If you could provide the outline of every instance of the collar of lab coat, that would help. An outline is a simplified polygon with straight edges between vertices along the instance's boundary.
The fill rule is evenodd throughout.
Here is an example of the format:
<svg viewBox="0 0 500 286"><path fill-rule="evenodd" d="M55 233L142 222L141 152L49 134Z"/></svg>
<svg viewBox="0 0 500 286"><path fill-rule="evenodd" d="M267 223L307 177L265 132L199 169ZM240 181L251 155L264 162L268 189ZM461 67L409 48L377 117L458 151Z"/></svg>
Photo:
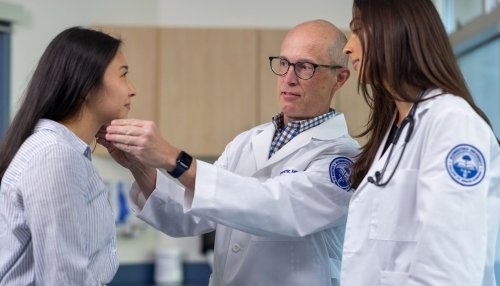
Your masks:
<svg viewBox="0 0 500 286"><path fill-rule="evenodd" d="M380 171L385 163L388 157L389 149L381 156L382 151L390 131L390 128L387 129L384 139L381 143L378 150L375 158L367 174L363 180L360 184L357 189L362 190L367 183L368 185L367 176L374 176L375 171ZM419 103L415 112L415 125L412 137L415 135L415 131L418 127L422 119L425 115L427 113L428 109L432 107L434 100L430 99ZM393 151L393 155L395 158L400 151L403 146L404 139L409 128L405 127ZM448 94L439 89L428 89L422 97L422 99L430 98L439 94ZM394 120L398 112L395 111L392 122ZM352 195L354 196L358 195L359 191L357 191ZM412 138L411 137L408 144L411 143ZM408 156L408 154L403 154L403 156ZM392 160L396 160L393 157Z"/></svg>
<svg viewBox="0 0 500 286"><path fill-rule="evenodd" d="M252 138L252 146L254 151L254 155L258 169L274 164L300 148L308 144L312 140L332 140L348 134L348 130L343 113L337 113L336 115L323 123L307 130L299 134L286 144L269 159L268 156L270 146L275 130L275 128L273 124L264 125L257 135Z"/></svg>

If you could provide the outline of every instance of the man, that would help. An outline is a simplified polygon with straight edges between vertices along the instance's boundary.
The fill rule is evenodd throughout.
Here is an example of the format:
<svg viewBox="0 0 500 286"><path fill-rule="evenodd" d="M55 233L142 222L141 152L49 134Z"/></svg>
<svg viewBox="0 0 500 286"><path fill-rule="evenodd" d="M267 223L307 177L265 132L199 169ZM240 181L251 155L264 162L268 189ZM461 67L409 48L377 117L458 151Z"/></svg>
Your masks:
<svg viewBox="0 0 500 286"><path fill-rule="evenodd" d="M210 285L337 285L347 209L350 197L348 181L352 159L358 152L358 145L348 134L343 115L329 108L334 94L348 78L347 59L341 51L347 40L340 30L327 21L315 20L298 25L288 33L282 44L280 56L270 58L272 70L278 77L278 99L282 112L274 117L272 122L258 126L239 135L230 143L214 165L192 159L188 154L171 145L159 135L154 123L131 119L114 121L107 128L106 140L98 140L107 146L114 158L132 171L137 183L131 190L131 196L137 205L139 217L168 235L177 237L197 235L216 230L214 267ZM120 150L131 154L142 163L130 161Z"/></svg>

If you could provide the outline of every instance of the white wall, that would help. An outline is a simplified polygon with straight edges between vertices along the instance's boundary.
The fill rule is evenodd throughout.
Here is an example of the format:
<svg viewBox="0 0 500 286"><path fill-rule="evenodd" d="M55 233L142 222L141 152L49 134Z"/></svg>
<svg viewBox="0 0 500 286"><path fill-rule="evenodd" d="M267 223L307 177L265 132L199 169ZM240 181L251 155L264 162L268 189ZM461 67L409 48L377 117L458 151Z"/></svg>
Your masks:
<svg viewBox="0 0 500 286"><path fill-rule="evenodd" d="M51 39L58 33L68 27L77 25L86 26L97 24L152 26L230 27L255 27L288 28L306 20L321 18L332 21L340 27L347 29L351 15L352 0L318 0L298 1L274 0L123 0L0 0L0 3L14 3L22 9L21 20L14 22L12 35L11 108L13 114L17 108L19 99L39 58ZM187 260L202 260L198 253L200 242L198 238L175 239L157 233L148 228L144 234L134 239L119 239L118 246L120 261L126 263L143 262L153 259L153 252L156 247L179 247L187 253ZM106 181L121 180L129 183L132 179L128 172L108 159L96 157L93 161Z"/></svg>
<svg viewBox="0 0 500 286"><path fill-rule="evenodd" d="M259 27L288 28L306 20L322 18L332 22L341 28L347 28L352 14L352 0L316 0L298 1L276 0L163 0L158 1L159 25L180 26L202 26L225 27Z"/></svg>
<svg viewBox="0 0 500 286"><path fill-rule="evenodd" d="M352 0L320 0L298 1L276 0L169 0L88 0L84 1L72 0L0 0L1 2L12 3L20 5L23 11L23 19L14 24L12 38L12 70L11 89L12 95L11 110L16 110L18 101L41 54L52 38L65 28L76 25L107 24L149 26L155 25L166 26L251 27L289 28L305 20L323 18L332 21L340 27L347 29L351 15Z"/></svg>

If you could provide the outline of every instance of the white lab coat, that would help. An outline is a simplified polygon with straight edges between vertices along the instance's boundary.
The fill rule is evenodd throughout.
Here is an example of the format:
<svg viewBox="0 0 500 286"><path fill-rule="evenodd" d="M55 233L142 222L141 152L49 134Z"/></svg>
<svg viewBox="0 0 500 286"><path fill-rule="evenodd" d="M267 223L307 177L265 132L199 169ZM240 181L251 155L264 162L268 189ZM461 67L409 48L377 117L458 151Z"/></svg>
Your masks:
<svg viewBox="0 0 500 286"><path fill-rule="evenodd" d="M389 286L430 285L445 286L449 285L494 286L495 281L493 269L495 246L500 214L500 153L498 144L490 128L463 99L447 94L420 103L416 110L414 131L395 174L388 186L378 187L364 179L351 199L346 228L341 276L341 286ZM469 145L474 146L484 157L483 163L475 165L485 167L476 179L460 184L453 177L454 171L449 168L449 159L459 159L452 150ZM375 171L381 170L387 159L389 148L381 158L381 147L367 175L374 176ZM402 146L407 127L395 148L387 170L393 170ZM424 97L428 98L442 91L432 90Z"/></svg>
<svg viewBox="0 0 500 286"><path fill-rule="evenodd" d="M175 179L158 172L157 188L145 203L138 216L168 235L177 237L197 235L216 229L214 268L210 285L219 286L223 285L250 286L263 285L270 286L337 285L340 272L340 257L350 192L342 189L332 182L329 170L331 162L340 157L353 158L358 152L358 144L349 137L343 114L336 114L333 118L300 134L284 146L268 160L268 154L275 127L270 123L256 127L237 136L226 148L214 166L197 160L196 192L194 198L185 197L184 189ZM135 185L130 195L140 208L141 204Z"/></svg>

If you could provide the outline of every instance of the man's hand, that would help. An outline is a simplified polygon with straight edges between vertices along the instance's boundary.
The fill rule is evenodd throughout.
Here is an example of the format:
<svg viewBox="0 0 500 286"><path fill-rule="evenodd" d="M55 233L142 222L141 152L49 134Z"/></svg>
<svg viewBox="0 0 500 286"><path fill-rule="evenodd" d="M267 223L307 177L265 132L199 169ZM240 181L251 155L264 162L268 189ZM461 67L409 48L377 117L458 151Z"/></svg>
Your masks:
<svg viewBox="0 0 500 286"><path fill-rule="evenodd" d="M108 150L115 160L121 164L128 164L130 161L128 155L123 156L123 152L130 154L144 164L156 168L163 168L170 171L175 167L175 159L180 151L175 148L162 138L154 122L135 119L119 119L113 121L106 128L106 133L104 137L103 143L109 142L115 148L108 148Z"/></svg>
<svg viewBox="0 0 500 286"><path fill-rule="evenodd" d="M112 143L112 142L105 139L107 131L106 130L107 126L103 126L99 131L96 136L97 142L102 145L106 148L113 159L122 166L130 170L139 186L146 198L152 193L156 186L156 169L153 167L149 167L140 162L139 160L130 153L127 153L121 150Z"/></svg>
<svg viewBox="0 0 500 286"><path fill-rule="evenodd" d="M156 174L150 168L160 168L171 171L176 167L176 159L181 151L162 138L154 122L135 119L118 119L113 121L106 127L106 131L104 143L108 142L121 151L110 149L114 159L129 164L130 160L129 153L143 164L145 170L139 170L134 166L131 170L137 181L143 181L141 184L148 187L141 187L144 194L144 189L151 190L151 186L154 186L152 179L156 179ZM196 161L193 161L190 168L178 179L193 195L195 186L196 172ZM122 157L123 152L127 153L126 160Z"/></svg>
<svg viewBox="0 0 500 286"><path fill-rule="evenodd" d="M131 154L128 154L119 149L115 146L109 141L105 139L106 131L106 126L101 127L101 128L96 135L96 139L97 143L98 143L106 148L108 152L114 160L122 166L128 169L130 169L133 165L131 164L135 163L138 163L137 159L133 158Z"/></svg>

